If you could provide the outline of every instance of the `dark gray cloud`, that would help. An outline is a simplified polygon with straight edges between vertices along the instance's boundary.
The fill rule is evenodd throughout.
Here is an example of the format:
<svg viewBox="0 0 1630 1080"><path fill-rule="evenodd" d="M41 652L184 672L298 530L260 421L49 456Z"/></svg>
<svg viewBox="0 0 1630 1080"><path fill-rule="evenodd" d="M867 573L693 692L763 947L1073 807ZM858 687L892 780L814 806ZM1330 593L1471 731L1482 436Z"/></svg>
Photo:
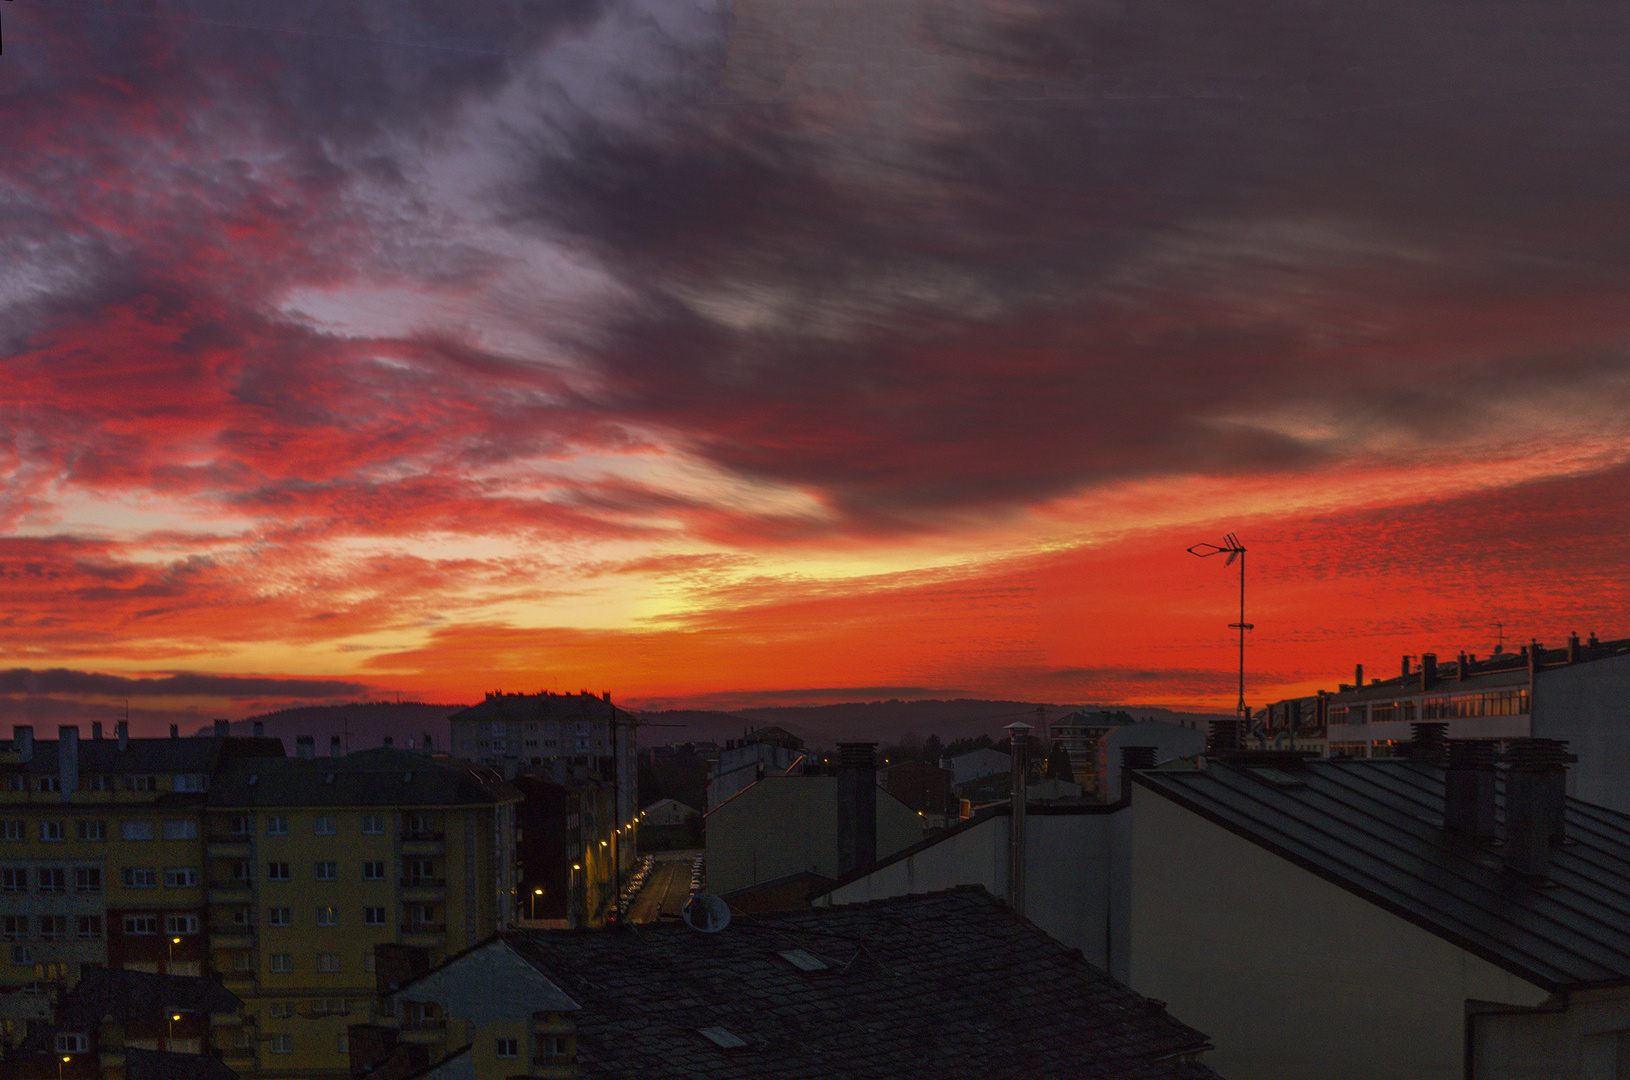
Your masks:
<svg viewBox="0 0 1630 1080"><path fill-rule="evenodd" d="M229 676L185 672L156 677L130 677L64 669L33 670L19 668L0 672L0 694L25 695L93 695L107 697L210 697L236 699L283 698L300 699L324 699L354 697L368 693L369 688L364 684L340 680Z"/></svg>

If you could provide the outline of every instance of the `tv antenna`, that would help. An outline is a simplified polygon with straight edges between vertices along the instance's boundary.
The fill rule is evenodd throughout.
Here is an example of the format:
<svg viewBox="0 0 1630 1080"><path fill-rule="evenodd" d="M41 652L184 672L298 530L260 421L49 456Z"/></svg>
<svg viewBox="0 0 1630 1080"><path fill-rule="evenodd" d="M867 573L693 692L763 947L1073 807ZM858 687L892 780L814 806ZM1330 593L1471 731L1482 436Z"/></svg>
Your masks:
<svg viewBox="0 0 1630 1080"><path fill-rule="evenodd" d="M1242 731L1248 729L1250 717L1244 693L1245 631L1254 629L1254 624L1245 622L1245 565L1244 556L1247 550L1235 534L1230 533L1225 535L1225 544L1220 546L1208 543L1200 543L1187 548L1189 553L1198 557L1208 557L1227 552L1225 567L1234 563L1237 558L1240 566L1240 582L1239 621L1229 626L1239 630L1239 694L1236 709L1245 726Z"/></svg>

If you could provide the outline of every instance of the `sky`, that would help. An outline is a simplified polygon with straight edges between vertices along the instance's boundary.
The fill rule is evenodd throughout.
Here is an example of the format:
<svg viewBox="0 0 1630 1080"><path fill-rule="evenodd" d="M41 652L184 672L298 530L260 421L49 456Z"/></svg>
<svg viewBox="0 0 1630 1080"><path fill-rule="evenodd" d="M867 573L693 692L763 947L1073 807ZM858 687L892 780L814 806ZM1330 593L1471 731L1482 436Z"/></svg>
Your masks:
<svg viewBox="0 0 1630 1080"><path fill-rule="evenodd" d="M133 727L359 698L467 702L487 691L590 690L642 709L958 696L1230 711L1237 696L1238 569L1185 551L1236 533L1246 545L1246 696L1252 706L1400 667L1400 656L1630 633L1624 568L1630 564L1630 14L1605 0L465 0L15 0L0 6L0 576L0 721L65 723L132 716Z"/></svg>

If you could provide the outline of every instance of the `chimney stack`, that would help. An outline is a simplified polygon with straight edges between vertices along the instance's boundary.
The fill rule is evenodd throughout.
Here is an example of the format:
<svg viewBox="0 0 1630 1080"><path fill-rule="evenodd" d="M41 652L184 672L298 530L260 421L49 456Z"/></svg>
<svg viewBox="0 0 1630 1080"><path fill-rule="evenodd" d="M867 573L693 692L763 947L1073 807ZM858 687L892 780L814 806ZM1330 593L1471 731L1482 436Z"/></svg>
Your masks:
<svg viewBox="0 0 1630 1080"><path fill-rule="evenodd" d="M118 749L121 751L127 750L129 738L128 729L128 721L119 721L116 725L116 731L118 743Z"/></svg>
<svg viewBox="0 0 1630 1080"><path fill-rule="evenodd" d="M330 741L330 754L331 758L338 758L342 756L341 738L337 735L332 735Z"/></svg>
<svg viewBox="0 0 1630 1080"><path fill-rule="evenodd" d="M838 852L840 877L876 862L876 742L838 743L839 756L837 793L838 803Z"/></svg>
<svg viewBox="0 0 1630 1080"><path fill-rule="evenodd" d="M1485 740L1447 739L1448 763L1445 773L1445 826L1449 831L1480 841L1494 840L1496 833L1495 804L1497 746L1493 742Z"/></svg>
<svg viewBox="0 0 1630 1080"><path fill-rule="evenodd" d="M179 739L179 730L177 724L169 724L169 737L172 739Z"/></svg>
<svg viewBox="0 0 1630 1080"><path fill-rule="evenodd" d="M1438 765L1446 764L1448 722L1411 722L1412 739L1407 755L1410 759Z"/></svg>
<svg viewBox="0 0 1630 1080"><path fill-rule="evenodd" d="M1543 647L1537 640L1533 640L1528 648L1528 666L1531 674L1538 672L1541 666L1541 659L1543 651Z"/></svg>
<svg viewBox="0 0 1630 1080"><path fill-rule="evenodd" d="M252 730L253 736L257 738L264 738L265 730L264 722L260 720L253 721Z"/></svg>
<svg viewBox="0 0 1630 1080"><path fill-rule="evenodd" d="M1209 722L1208 752L1242 750L1242 721L1235 719L1218 719Z"/></svg>
<svg viewBox="0 0 1630 1080"><path fill-rule="evenodd" d="M1355 678L1354 683L1355 689L1362 689L1364 685L1364 669L1362 663L1355 664Z"/></svg>
<svg viewBox="0 0 1630 1080"><path fill-rule="evenodd" d="M1577 759L1567 752L1565 740L1520 737L1508 743L1505 783L1505 829L1502 853L1506 867L1525 878L1543 878L1547 872L1551 849L1562 842L1565 832L1565 801L1566 763Z"/></svg>
<svg viewBox="0 0 1630 1080"><path fill-rule="evenodd" d="M1016 722L1005 727L1010 736L1011 771L1012 783L1009 847L1008 902L1014 912L1022 917L1025 911L1027 840L1027 802L1029 737L1032 727L1022 722Z"/></svg>
<svg viewBox="0 0 1630 1080"><path fill-rule="evenodd" d="M1430 689L1438 680L1437 657L1435 653L1422 653L1420 659L1421 690L1425 691Z"/></svg>
<svg viewBox="0 0 1630 1080"><path fill-rule="evenodd" d="M383 738L383 747L393 747L393 737L387 734Z"/></svg>
<svg viewBox="0 0 1630 1080"><path fill-rule="evenodd" d="M225 719L215 719L213 729L215 737L223 738L230 736L230 721Z"/></svg>
<svg viewBox="0 0 1630 1080"><path fill-rule="evenodd" d="M1571 633L1568 639L1567 650L1567 662L1571 664L1579 663L1581 656L1581 645L1579 636L1576 631Z"/></svg>
<svg viewBox="0 0 1630 1080"><path fill-rule="evenodd" d="M303 735L296 738L296 757L302 760L313 760L315 743L314 736Z"/></svg>
<svg viewBox="0 0 1630 1080"><path fill-rule="evenodd" d="M71 794L78 790L79 770L78 756L79 748L79 728L75 725L59 726L58 752L59 780L62 801L68 801Z"/></svg>
<svg viewBox="0 0 1630 1080"><path fill-rule="evenodd" d="M422 751L426 756L430 756L433 752L432 745L432 737L430 733L423 733L422 742Z"/></svg>
<svg viewBox="0 0 1630 1080"><path fill-rule="evenodd" d="M103 737L103 726L101 722L92 722L92 734L93 740L101 740Z"/></svg>
<svg viewBox="0 0 1630 1080"><path fill-rule="evenodd" d="M18 753L20 762L25 764L31 762L34 750L33 741L33 730L31 725L14 725L13 748Z"/></svg>
<svg viewBox="0 0 1630 1080"><path fill-rule="evenodd" d="M1400 677L1407 678L1411 673L1410 662L1412 658L1408 653L1402 656Z"/></svg>

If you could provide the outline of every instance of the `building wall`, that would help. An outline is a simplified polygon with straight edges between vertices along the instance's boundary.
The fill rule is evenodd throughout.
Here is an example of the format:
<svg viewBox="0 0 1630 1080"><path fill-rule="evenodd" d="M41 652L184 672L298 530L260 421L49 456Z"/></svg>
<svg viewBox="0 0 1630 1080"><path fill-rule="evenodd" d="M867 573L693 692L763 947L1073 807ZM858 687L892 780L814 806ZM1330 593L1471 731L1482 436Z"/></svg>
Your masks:
<svg viewBox="0 0 1630 1080"><path fill-rule="evenodd" d="M707 815L707 890L720 894L810 869L829 878L838 878L838 778L833 776L769 776ZM877 788L877 855L880 860L923 839L923 817Z"/></svg>
<svg viewBox="0 0 1630 1080"><path fill-rule="evenodd" d="M1155 794L1134 785L1130 821L1128 884L1129 984L1136 992L1166 1001L1173 1015L1210 1036L1217 1048L1207 1064L1233 1080L1463 1080L1465 1004L1468 999L1528 1008L1546 1002L1548 993L1347 892Z"/></svg>
<svg viewBox="0 0 1630 1080"><path fill-rule="evenodd" d="M980 778L1012 771L1009 755L997 750L985 748L941 760L942 767L952 770L952 787Z"/></svg>
<svg viewBox="0 0 1630 1080"><path fill-rule="evenodd" d="M1544 1010L1532 1013L1477 1016L1474 1021L1476 1034L1472 1075L1478 1080L1550 1080L1557 1077L1577 1077L1581 1080L1615 1080L1630 1073L1630 992L1620 988L1571 994L1565 1011Z"/></svg>
<svg viewBox="0 0 1630 1080"><path fill-rule="evenodd" d="M1630 812L1630 723L1630 655L1618 655L1572 666L1543 669L1534 680L1533 736L1565 739L1580 761L1568 770L1569 794L1621 812Z"/></svg>
<svg viewBox="0 0 1630 1080"><path fill-rule="evenodd" d="M783 774L802 756L801 751L782 746L764 743L745 743L727 747L720 751L718 761L713 766L707 789L708 807L710 811L758 781L763 776Z"/></svg>
<svg viewBox="0 0 1630 1080"><path fill-rule="evenodd" d="M1143 721L1109 730L1103 741L1106 751L1106 771L1100 791L1105 802L1112 802L1120 798L1122 793L1120 760L1122 747L1141 746L1154 746L1157 763L1199 754L1205 749L1206 734L1198 730L1162 721Z"/></svg>
<svg viewBox="0 0 1630 1080"><path fill-rule="evenodd" d="M1110 886L1111 828L1115 813L1073 813L1027 814L1026 827L1026 917L1063 944L1080 949L1090 963L1108 969L1107 927ZM816 902L823 905L852 903L977 884L996 896L1008 899L1009 831L1011 816L995 814L948 834L933 844L831 891Z"/></svg>

